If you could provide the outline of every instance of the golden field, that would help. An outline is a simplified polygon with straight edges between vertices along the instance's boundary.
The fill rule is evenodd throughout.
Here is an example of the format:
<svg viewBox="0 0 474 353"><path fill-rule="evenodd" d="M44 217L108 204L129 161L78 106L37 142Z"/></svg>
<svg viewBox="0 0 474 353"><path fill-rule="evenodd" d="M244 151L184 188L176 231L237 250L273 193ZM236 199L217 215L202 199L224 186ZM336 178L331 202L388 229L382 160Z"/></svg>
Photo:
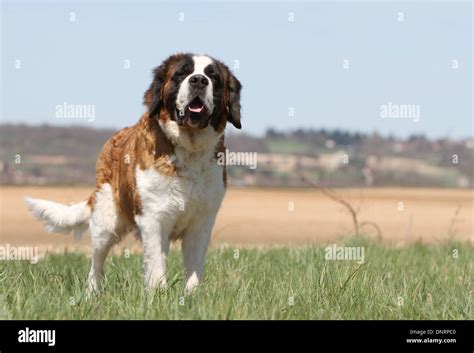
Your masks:
<svg viewBox="0 0 474 353"><path fill-rule="evenodd" d="M349 213L341 204L330 199L317 190L311 189L242 189L230 188L227 193L217 219L212 238L212 245L251 246L322 244L335 242L353 233L352 221ZM380 227L382 234L380 241L389 245L402 245L420 241L426 243L441 242L452 238L461 241L474 241L473 228L473 191L457 189L387 188L372 188L368 189L340 189L335 191L355 207L359 209L358 216L360 222L367 221L374 222ZM29 214L23 200L24 196L46 199L64 203L76 202L86 199L93 187L0 187L0 244L36 246L48 250L87 249L89 236L76 243L72 235L50 234L45 232L39 222ZM121 248L139 249L139 243L130 235L122 243ZM373 227L367 227L362 230L370 237L377 237Z"/></svg>

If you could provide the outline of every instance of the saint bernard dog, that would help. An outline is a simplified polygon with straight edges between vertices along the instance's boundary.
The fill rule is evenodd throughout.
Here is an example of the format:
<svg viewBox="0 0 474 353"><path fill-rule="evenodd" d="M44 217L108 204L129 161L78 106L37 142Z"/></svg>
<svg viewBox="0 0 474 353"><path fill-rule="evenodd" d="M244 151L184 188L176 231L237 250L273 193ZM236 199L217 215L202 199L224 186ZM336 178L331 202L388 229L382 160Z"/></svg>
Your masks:
<svg viewBox="0 0 474 353"><path fill-rule="evenodd" d="M98 290L103 271L104 263L109 250L129 232L134 232L142 242L143 250L145 284L151 289L166 286L166 257L172 240L181 240L185 271L185 291L189 292L202 281L206 253L215 219L226 189L226 167L217 163L217 154L224 151L224 132L227 122L241 129L240 104L241 84L225 64L208 56L189 54L177 54L171 56L154 70L154 79L144 96L144 103L147 110L136 125L119 130L103 147L96 165L96 189L87 200L76 204L65 205L45 200L26 198L27 205L35 217L44 222L46 230L53 232L68 233L73 232L77 238L90 229L92 249L92 262L88 280L88 293Z"/></svg>

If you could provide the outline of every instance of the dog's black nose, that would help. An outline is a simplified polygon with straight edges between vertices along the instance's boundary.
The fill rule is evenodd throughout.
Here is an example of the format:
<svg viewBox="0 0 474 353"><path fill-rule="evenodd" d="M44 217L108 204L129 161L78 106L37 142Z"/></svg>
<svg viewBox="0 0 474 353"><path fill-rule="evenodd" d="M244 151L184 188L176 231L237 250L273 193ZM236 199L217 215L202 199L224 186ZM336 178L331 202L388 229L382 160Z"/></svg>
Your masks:
<svg viewBox="0 0 474 353"><path fill-rule="evenodd" d="M209 83L208 79L204 76L199 74L197 74L190 77L189 80L190 85L194 88L201 88L207 86Z"/></svg>

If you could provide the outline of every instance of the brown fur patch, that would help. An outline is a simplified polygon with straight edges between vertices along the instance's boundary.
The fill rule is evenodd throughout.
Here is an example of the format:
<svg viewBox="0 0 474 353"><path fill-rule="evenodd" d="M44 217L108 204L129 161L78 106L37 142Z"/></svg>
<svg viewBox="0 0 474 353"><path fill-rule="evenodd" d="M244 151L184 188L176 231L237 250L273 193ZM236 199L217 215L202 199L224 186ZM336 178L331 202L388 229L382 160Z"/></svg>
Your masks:
<svg viewBox="0 0 474 353"><path fill-rule="evenodd" d="M164 134L156 120L148 118L148 113L145 113L137 124L120 130L107 141L100 154L96 166L96 192L101 188L102 184L107 183L111 185L115 202L119 211L131 225L135 225L134 216L141 213L141 203L139 195L136 189L135 172L138 166L142 170L154 168L163 175L176 175L176 168L170 161L169 157L174 151L174 147ZM93 207L95 199L95 192L87 202Z"/></svg>

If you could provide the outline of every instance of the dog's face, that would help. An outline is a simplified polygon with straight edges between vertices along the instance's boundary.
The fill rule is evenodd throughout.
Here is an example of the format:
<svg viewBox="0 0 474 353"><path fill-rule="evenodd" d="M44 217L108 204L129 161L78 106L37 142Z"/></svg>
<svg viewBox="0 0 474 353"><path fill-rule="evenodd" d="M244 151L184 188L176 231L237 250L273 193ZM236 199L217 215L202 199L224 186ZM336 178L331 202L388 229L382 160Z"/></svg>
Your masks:
<svg viewBox="0 0 474 353"><path fill-rule="evenodd" d="M170 57L154 70L154 79L150 87L145 93L144 102L148 109L150 118L157 118L164 122L171 120L175 121L181 129L202 129L210 125L217 131L222 131L225 127L227 121L231 122L236 128L241 129L240 114L240 95L241 85L225 64L208 56L189 54L177 54Z"/></svg>

